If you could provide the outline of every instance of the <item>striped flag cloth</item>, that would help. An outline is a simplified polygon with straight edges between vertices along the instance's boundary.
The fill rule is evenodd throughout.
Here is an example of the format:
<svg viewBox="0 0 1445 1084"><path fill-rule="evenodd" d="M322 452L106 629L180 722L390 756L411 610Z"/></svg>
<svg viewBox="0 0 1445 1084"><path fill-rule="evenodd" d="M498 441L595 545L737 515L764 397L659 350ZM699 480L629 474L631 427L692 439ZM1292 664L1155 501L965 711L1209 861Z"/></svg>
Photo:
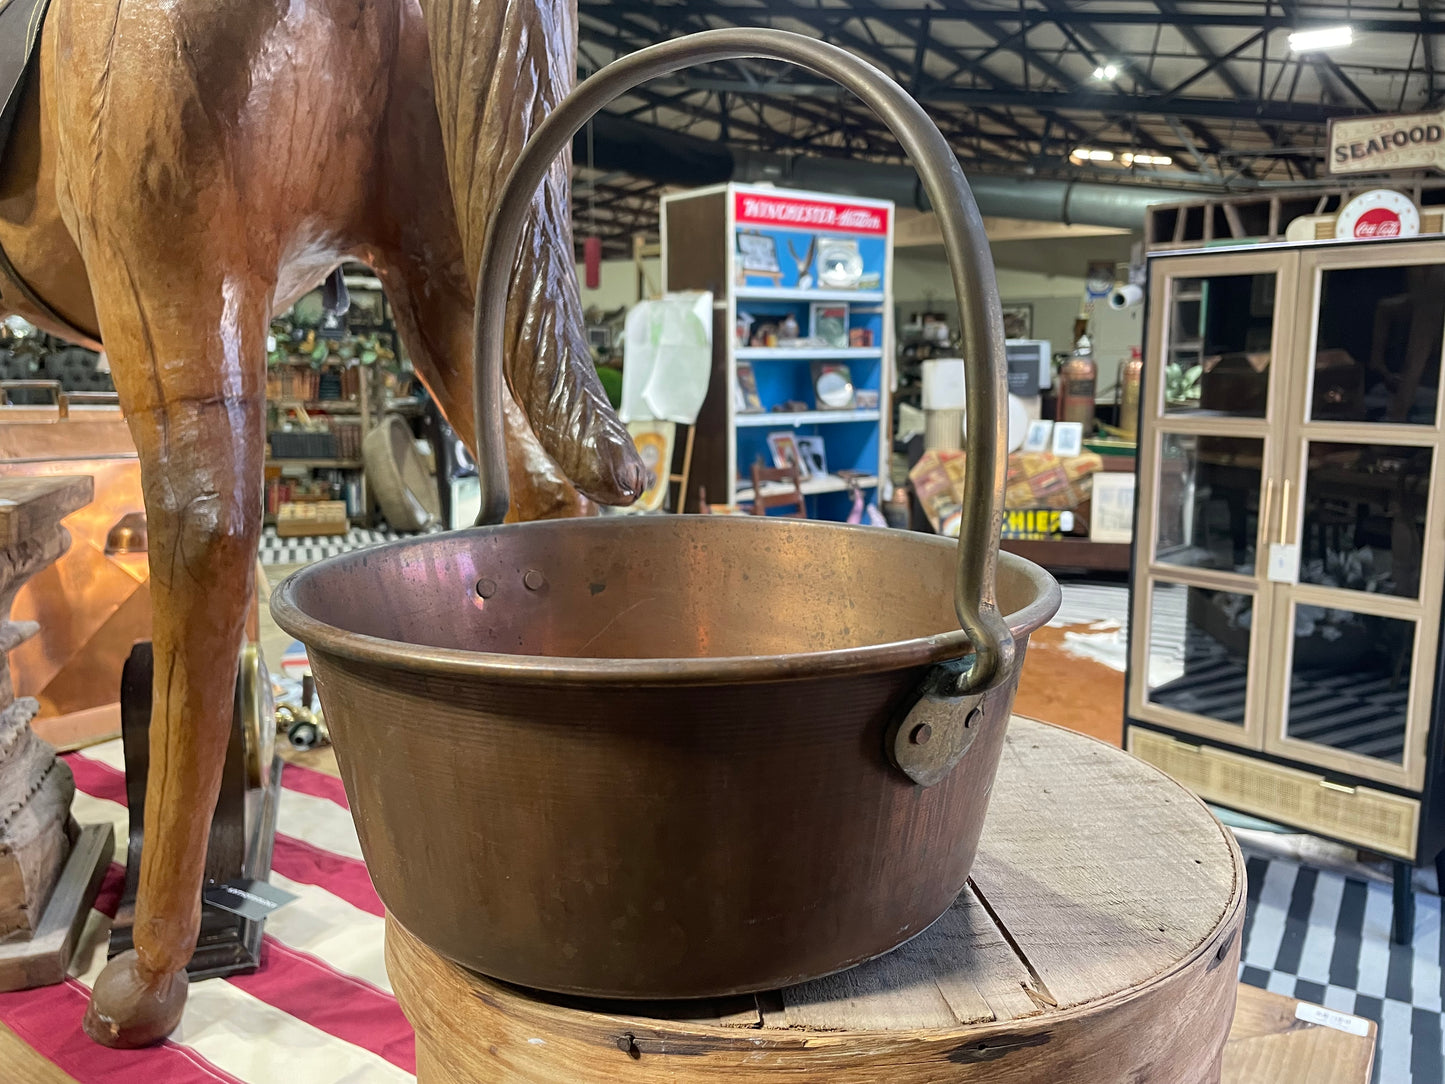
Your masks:
<svg viewBox="0 0 1445 1084"><path fill-rule="evenodd" d="M65 756L77 783L72 813L79 823L113 823L117 851L86 925L66 982L52 987L0 994L0 1021L81 1084L393 1084L415 1084L414 1034L392 995L383 960L383 909L368 876L340 779L291 764L284 767L271 883L299 897L268 917L259 971L192 984L182 1021L168 1042L140 1052L108 1050L88 1040L80 1027L90 988L104 965L111 920L121 895L128 831L122 746L118 740Z"/></svg>

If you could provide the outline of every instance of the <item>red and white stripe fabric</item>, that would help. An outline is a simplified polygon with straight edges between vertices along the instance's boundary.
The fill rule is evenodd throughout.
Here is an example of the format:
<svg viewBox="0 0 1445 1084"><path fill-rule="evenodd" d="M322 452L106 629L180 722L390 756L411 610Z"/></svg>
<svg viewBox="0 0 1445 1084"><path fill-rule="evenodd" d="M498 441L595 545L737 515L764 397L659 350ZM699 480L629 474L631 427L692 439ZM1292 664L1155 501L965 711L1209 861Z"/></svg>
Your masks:
<svg viewBox="0 0 1445 1084"><path fill-rule="evenodd" d="M54 987L0 994L0 1021L82 1084L414 1084L414 1035L391 993L383 962L383 909L364 866L342 785L338 779L290 764L284 768L271 882L299 897L268 918L261 969L254 973L192 984L181 1025L167 1043L145 1051L108 1051L87 1039L80 1027L90 988L104 964L110 924L122 888L127 826L122 752L119 740L66 756L77 780L73 814L80 823L110 822L115 826L116 854L88 920L67 981Z"/></svg>

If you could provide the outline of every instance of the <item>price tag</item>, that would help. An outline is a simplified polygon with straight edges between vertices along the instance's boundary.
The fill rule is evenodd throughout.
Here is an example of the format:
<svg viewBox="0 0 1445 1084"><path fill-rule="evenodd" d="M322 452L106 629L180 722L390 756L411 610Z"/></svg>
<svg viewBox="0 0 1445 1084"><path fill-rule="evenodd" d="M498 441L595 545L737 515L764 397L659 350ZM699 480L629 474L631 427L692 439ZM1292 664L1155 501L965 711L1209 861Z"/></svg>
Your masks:
<svg viewBox="0 0 1445 1084"><path fill-rule="evenodd" d="M1301 1021L1327 1027L1354 1035L1363 1037L1367 1035L1369 1030L1369 1020L1316 1005L1302 1002L1297 1005L1295 1016Z"/></svg>
<svg viewBox="0 0 1445 1084"><path fill-rule="evenodd" d="M242 877L223 883L212 883L203 888L202 899L205 904L253 921L263 920L274 910L298 898L293 894L257 880Z"/></svg>
<svg viewBox="0 0 1445 1084"><path fill-rule="evenodd" d="M1297 584L1300 560L1300 549L1298 544L1270 543L1268 554L1267 577L1269 581Z"/></svg>

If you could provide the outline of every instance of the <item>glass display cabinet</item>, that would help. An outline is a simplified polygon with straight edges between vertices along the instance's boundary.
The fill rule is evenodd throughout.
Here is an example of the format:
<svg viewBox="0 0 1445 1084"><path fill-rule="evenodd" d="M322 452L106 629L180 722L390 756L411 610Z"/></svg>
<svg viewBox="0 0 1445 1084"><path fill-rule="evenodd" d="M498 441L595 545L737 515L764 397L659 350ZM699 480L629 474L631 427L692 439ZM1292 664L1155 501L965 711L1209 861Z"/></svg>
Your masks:
<svg viewBox="0 0 1445 1084"><path fill-rule="evenodd" d="M1445 587L1445 506L1442 502L1441 358L1445 343L1445 241L1348 242L1152 256L1142 414L1125 744L1214 803L1384 854L1396 861L1396 939L1411 933L1409 873L1415 863L1435 861L1445 876L1445 801L1438 699L1442 591Z"/></svg>

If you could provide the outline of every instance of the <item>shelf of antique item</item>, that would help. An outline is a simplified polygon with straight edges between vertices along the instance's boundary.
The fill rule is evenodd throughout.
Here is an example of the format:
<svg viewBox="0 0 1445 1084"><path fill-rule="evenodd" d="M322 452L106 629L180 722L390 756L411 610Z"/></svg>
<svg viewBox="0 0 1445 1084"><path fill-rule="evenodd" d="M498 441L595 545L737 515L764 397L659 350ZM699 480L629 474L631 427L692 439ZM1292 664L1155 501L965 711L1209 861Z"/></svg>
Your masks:
<svg viewBox="0 0 1445 1084"><path fill-rule="evenodd" d="M827 347L779 347L738 347L734 354L738 360L858 360L881 358L883 349L876 347L831 348Z"/></svg>
<svg viewBox="0 0 1445 1084"><path fill-rule="evenodd" d="M1002 539L1001 548L1052 571L1062 569L1096 571L1127 572L1131 566L1132 545L1128 543L1095 542L1082 537L1066 537L1057 539Z"/></svg>
<svg viewBox="0 0 1445 1084"><path fill-rule="evenodd" d="M266 466L290 466L311 468L354 469L362 469L364 465L362 460L354 459L290 457L274 458L269 457L265 460Z"/></svg>
<svg viewBox="0 0 1445 1084"><path fill-rule="evenodd" d="M880 290L829 290L753 287L737 287L733 294L738 301L751 300L802 301L876 303L884 301L884 292Z"/></svg>
<svg viewBox="0 0 1445 1084"><path fill-rule="evenodd" d="M880 410L871 408L850 410L822 410L791 412L778 412L736 415L737 427L782 425L794 425L876 421L880 419Z"/></svg>
<svg viewBox="0 0 1445 1084"><path fill-rule="evenodd" d="M800 481L800 490L806 496L845 491L852 483L863 489L875 488L878 483L877 475L865 475L846 479L832 473L820 478L811 478ZM768 483L763 486L764 497L792 492L792 486L787 483ZM750 485L739 489L736 494L736 501L752 501L755 496L754 488Z"/></svg>
<svg viewBox="0 0 1445 1084"><path fill-rule="evenodd" d="M1343 786L1319 775L1206 745L1197 745L1137 726L1128 728L1128 751L1157 767L1206 800L1266 818L1273 816L1284 822L1383 853L1414 860L1421 804L1413 799L1362 786Z"/></svg>

